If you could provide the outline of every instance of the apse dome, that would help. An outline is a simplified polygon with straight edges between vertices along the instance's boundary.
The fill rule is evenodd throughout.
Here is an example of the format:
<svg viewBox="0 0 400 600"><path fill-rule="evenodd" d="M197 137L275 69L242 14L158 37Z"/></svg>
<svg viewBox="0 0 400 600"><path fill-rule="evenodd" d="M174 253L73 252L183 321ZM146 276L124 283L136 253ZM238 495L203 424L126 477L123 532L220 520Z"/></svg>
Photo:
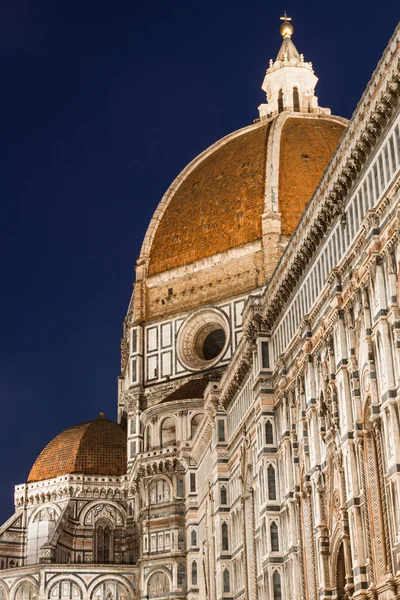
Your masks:
<svg viewBox="0 0 400 600"><path fill-rule="evenodd" d="M121 476L125 474L127 469L126 442L126 436L122 427L117 423L111 420L105 419L102 412L97 419L74 426L60 433L45 447L36 460L28 476L28 483L45 480L64 475L76 473L90 475Z"/></svg>

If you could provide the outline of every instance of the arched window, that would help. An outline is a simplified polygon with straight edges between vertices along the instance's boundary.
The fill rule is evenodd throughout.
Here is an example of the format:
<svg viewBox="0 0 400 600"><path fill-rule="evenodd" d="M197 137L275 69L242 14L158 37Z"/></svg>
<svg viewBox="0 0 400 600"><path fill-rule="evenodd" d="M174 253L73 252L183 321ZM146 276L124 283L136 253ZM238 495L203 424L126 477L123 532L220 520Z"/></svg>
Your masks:
<svg viewBox="0 0 400 600"><path fill-rule="evenodd" d="M274 553L279 551L279 544L278 527L276 523L272 523L270 529L271 549Z"/></svg>
<svg viewBox="0 0 400 600"><path fill-rule="evenodd" d="M300 112L300 107L299 92L297 87L294 87L293 90L293 108L295 112Z"/></svg>
<svg viewBox="0 0 400 600"><path fill-rule="evenodd" d="M183 533L179 533L178 536L178 549L180 550L184 549L185 545L184 535Z"/></svg>
<svg viewBox="0 0 400 600"><path fill-rule="evenodd" d="M336 572L336 592L338 600L343 600L346 596L345 588L346 580L345 564L344 551L343 543L342 543L339 550L337 559Z"/></svg>
<svg viewBox="0 0 400 600"><path fill-rule="evenodd" d="M196 530L193 529L191 532L191 546L193 547L197 546L197 535Z"/></svg>
<svg viewBox="0 0 400 600"><path fill-rule="evenodd" d="M266 444L273 444L273 427L271 422L269 421L267 421L265 427Z"/></svg>
<svg viewBox="0 0 400 600"><path fill-rule="evenodd" d="M179 497L183 497L184 495L184 479L182 478L178 478L177 481L177 496Z"/></svg>
<svg viewBox="0 0 400 600"><path fill-rule="evenodd" d="M220 493L220 504L222 505L226 505L227 503L227 491L226 486L223 485L221 488Z"/></svg>
<svg viewBox="0 0 400 600"><path fill-rule="evenodd" d="M230 592L230 574L228 569L224 569L223 574L223 592L226 593Z"/></svg>
<svg viewBox="0 0 400 600"><path fill-rule="evenodd" d="M280 114L283 110L283 93L282 89L280 89L278 95L278 111Z"/></svg>
<svg viewBox="0 0 400 600"><path fill-rule="evenodd" d="M278 571L275 571L273 575L273 596L274 600L282 600L281 583L281 579L280 575Z"/></svg>
<svg viewBox="0 0 400 600"><path fill-rule="evenodd" d="M223 419L219 419L218 422L218 441L220 442L224 442L225 440L225 422Z"/></svg>
<svg viewBox="0 0 400 600"><path fill-rule="evenodd" d="M177 444L176 443L176 431L175 422L172 417L168 417L162 422L161 431L161 447L165 447Z"/></svg>
<svg viewBox="0 0 400 600"><path fill-rule="evenodd" d="M229 547L228 538L228 526L226 522L223 522L221 528L222 551L228 551Z"/></svg>
<svg viewBox="0 0 400 600"><path fill-rule="evenodd" d="M182 587L181 588L185 586L185 581L186 577L185 572L185 567L183 564L179 564L178 566L177 573L177 583L178 587Z"/></svg>
<svg viewBox="0 0 400 600"><path fill-rule="evenodd" d="M150 489L150 500L151 504L156 504L165 502L170 500L170 487L167 481L163 479L159 479L153 483Z"/></svg>
<svg viewBox="0 0 400 600"><path fill-rule="evenodd" d="M192 576L191 574L192 581L192 585L196 586L198 583L198 574L197 563L194 559L192 562Z"/></svg>
<svg viewBox="0 0 400 600"><path fill-rule="evenodd" d="M275 470L273 466L271 465L270 464L267 470L268 482L268 496L269 500L276 500L276 485Z"/></svg>
<svg viewBox="0 0 400 600"><path fill-rule="evenodd" d="M202 415L200 414L194 415L191 421L191 439L193 439L197 429L199 425L202 420Z"/></svg>
<svg viewBox="0 0 400 600"><path fill-rule="evenodd" d="M105 520L101 520L96 524L95 533L95 564L107 564L112 562L113 554L113 544L112 542L113 538L113 534L111 524Z"/></svg>
<svg viewBox="0 0 400 600"><path fill-rule="evenodd" d="M145 429L144 440L145 447L144 448L145 451L149 451L151 447L150 441L151 433L150 427L148 424Z"/></svg>

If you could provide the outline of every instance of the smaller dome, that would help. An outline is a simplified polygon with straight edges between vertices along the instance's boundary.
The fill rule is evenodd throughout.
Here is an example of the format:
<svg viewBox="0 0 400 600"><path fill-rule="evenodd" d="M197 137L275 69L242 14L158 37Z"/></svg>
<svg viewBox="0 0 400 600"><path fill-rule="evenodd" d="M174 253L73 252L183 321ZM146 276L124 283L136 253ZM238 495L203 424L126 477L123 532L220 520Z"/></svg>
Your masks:
<svg viewBox="0 0 400 600"><path fill-rule="evenodd" d="M99 418L94 420L71 427L58 435L45 447L36 460L28 476L28 482L42 481L63 475L78 473L88 475L96 475L117 476L125 474L127 469L126 440L125 432L118 423L104 418L104 414L100 413Z"/></svg>

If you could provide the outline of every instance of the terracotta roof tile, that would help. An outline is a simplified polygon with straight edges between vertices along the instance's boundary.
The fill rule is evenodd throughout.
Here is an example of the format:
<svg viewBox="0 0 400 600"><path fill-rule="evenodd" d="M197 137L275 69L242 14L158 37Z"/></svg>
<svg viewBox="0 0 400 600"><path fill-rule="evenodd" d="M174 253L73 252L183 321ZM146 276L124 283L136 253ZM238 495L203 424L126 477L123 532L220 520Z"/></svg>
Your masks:
<svg viewBox="0 0 400 600"><path fill-rule="evenodd" d="M199 399L203 397L206 388L209 382L208 378L201 378L188 381L161 401L160 403L172 402L173 401L188 399Z"/></svg>
<svg viewBox="0 0 400 600"><path fill-rule="evenodd" d="M188 176L174 194L158 227L153 242L150 254L149 275L156 274L242 245L261 238L261 216L263 212L266 150L269 128L268 124L236 137L229 141L203 160Z"/></svg>
<svg viewBox="0 0 400 600"><path fill-rule="evenodd" d="M28 482L40 481L63 475L76 473L115 476L125 474L127 469L126 446L126 437L124 431L118 423L102 418L77 425L66 430L55 437L43 450L35 462L28 477Z"/></svg>
<svg viewBox="0 0 400 600"><path fill-rule="evenodd" d="M267 144L271 122L232 139L211 153L196 166L174 193L162 217L155 234L150 252L149 276L178 267L251 242L261 238L261 216L264 211L265 169L267 161ZM279 170L279 210L282 215L282 235L289 235L293 232L343 132L345 125L328 117L315 116L313 117L289 117L283 126L280 147Z"/></svg>
<svg viewBox="0 0 400 600"><path fill-rule="evenodd" d="M282 216L282 235L292 235L304 211L306 204L310 199L345 129L345 124L325 118L299 118L288 118L283 127L281 138L279 168L279 210Z"/></svg>

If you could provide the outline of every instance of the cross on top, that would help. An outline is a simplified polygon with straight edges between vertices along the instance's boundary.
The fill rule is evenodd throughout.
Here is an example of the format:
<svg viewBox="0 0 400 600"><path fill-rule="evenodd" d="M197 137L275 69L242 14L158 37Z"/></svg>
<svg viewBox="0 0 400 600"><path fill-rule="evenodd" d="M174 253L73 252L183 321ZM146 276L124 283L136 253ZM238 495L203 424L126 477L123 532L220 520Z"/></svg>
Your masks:
<svg viewBox="0 0 400 600"><path fill-rule="evenodd" d="M293 19L289 17L288 18L286 11L284 11L284 16L281 16L280 19L281 20L285 22L289 22Z"/></svg>

